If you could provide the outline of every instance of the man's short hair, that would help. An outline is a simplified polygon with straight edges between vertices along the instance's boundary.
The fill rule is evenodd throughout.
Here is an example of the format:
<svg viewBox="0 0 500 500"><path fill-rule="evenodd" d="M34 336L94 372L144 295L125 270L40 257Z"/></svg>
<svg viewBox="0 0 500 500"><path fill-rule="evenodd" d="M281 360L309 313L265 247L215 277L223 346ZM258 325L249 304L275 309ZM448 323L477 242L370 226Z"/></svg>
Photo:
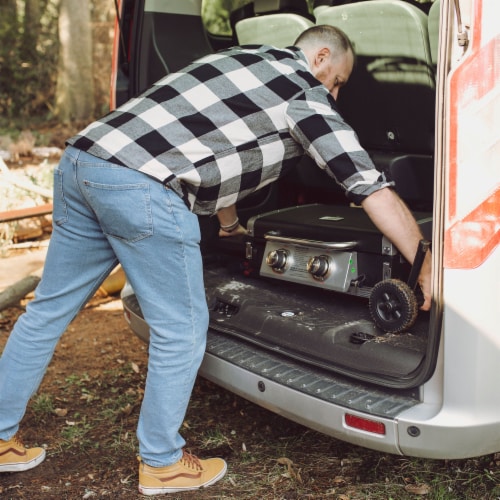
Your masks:
<svg viewBox="0 0 500 500"><path fill-rule="evenodd" d="M303 48L315 47L321 45L325 45L331 49L333 55L342 54L348 51L351 51L354 57L355 53L352 43L346 34L339 28L329 25L317 25L309 28L302 32L296 40L294 45Z"/></svg>

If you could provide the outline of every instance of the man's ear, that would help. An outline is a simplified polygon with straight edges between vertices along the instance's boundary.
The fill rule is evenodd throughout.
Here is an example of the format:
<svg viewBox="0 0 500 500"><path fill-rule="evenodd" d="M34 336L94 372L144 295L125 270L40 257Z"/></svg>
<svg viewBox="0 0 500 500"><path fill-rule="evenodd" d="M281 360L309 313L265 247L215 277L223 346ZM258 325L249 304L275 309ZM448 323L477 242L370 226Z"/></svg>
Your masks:
<svg viewBox="0 0 500 500"><path fill-rule="evenodd" d="M314 62L317 67L321 67L324 63L326 61L330 58L331 53L329 49L327 47L323 47L323 48L317 50L315 55Z"/></svg>

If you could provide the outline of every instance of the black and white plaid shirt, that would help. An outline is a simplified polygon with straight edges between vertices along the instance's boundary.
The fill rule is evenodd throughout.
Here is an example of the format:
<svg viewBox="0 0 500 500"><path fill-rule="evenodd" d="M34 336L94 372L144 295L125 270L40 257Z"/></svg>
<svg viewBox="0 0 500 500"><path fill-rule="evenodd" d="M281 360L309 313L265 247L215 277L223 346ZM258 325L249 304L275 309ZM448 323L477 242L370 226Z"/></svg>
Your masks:
<svg viewBox="0 0 500 500"><path fill-rule="evenodd" d="M196 214L213 214L219 209L233 204L250 193L277 179L298 161L305 151L345 189L349 198L357 203L376 190L392 184L374 166L366 152L362 149L353 130L346 124L336 110L335 102L326 89L311 73L304 53L298 48L277 49L269 46L244 46L209 55L195 62L182 71L168 75L138 97L134 98L70 139L68 143L97 157L138 170L163 182L182 187L189 206Z"/></svg>

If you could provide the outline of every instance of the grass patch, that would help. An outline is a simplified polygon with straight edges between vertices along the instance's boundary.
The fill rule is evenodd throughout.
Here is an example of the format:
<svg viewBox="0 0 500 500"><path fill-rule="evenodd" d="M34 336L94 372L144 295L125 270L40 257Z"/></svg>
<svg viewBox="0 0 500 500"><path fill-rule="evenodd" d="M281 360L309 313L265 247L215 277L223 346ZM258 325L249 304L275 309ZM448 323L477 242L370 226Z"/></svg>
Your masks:
<svg viewBox="0 0 500 500"><path fill-rule="evenodd" d="M76 453L101 448L114 451L106 459L107 463L115 463L117 455L129 455L134 456L137 452L137 440L135 436L135 428L143 390L144 376L135 372L130 365L122 365L117 368L104 371L97 376L85 372L67 375L59 385L61 395L58 399L67 410L67 414L63 414L65 424L60 433L61 441L59 445L60 451L66 452L71 451ZM32 408L34 413L41 412L43 398L40 402L34 403ZM35 406L41 409L36 411Z"/></svg>
<svg viewBox="0 0 500 500"><path fill-rule="evenodd" d="M42 423L46 421L50 417L51 417L55 410L52 396L48 394L42 393L43 394L36 395L32 403L32 409L35 419L37 423Z"/></svg>
<svg viewBox="0 0 500 500"><path fill-rule="evenodd" d="M201 436L199 445L200 449L208 449L208 450L225 446L231 446L232 444L230 437L226 433L221 426L216 426L216 429L210 429Z"/></svg>
<svg viewBox="0 0 500 500"><path fill-rule="evenodd" d="M61 437L63 438L63 442L61 446L64 450L72 450L81 451L90 448L96 448L100 445L92 440L89 434L93 427L93 423L87 421L87 417L76 414L73 420L66 420L66 425L61 432Z"/></svg>
<svg viewBox="0 0 500 500"><path fill-rule="evenodd" d="M302 499L367 500L414 500L421 497L430 500L497 500L500 496L500 457L490 456L475 459L443 461L401 457L381 453L344 443L303 427L258 407L201 379L197 383L182 432L191 451L201 457L222 456L229 464L228 474L216 487L197 494L196 498L227 498L283 500ZM145 377L127 363L116 368L104 371L96 377L87 373L67 375L61 390L67 405L78 404L78 412L68 413L61 434L61 452L100 457L101 466L124 469L127 487L135 481L134 457L139 453L135 432ZM50 412L51 399L40 396L33 404L33 411L43 415ZM130 472L122 466L124 459L130 466ZM179 495L179 499L195 497Z"/></svg>

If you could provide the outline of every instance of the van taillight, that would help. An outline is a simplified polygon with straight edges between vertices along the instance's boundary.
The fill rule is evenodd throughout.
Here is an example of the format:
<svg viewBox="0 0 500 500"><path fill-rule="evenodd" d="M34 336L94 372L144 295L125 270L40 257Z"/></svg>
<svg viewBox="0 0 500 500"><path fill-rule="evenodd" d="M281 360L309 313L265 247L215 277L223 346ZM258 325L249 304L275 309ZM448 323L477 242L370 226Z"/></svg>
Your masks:
<svg viewBox="0 0 500 500"><path fill-rule="evenodd" d="M377 421L357 416L350 414L345 414L345 424L350 427L372 433L382 435L386 434L385 424Z"/></svg>

